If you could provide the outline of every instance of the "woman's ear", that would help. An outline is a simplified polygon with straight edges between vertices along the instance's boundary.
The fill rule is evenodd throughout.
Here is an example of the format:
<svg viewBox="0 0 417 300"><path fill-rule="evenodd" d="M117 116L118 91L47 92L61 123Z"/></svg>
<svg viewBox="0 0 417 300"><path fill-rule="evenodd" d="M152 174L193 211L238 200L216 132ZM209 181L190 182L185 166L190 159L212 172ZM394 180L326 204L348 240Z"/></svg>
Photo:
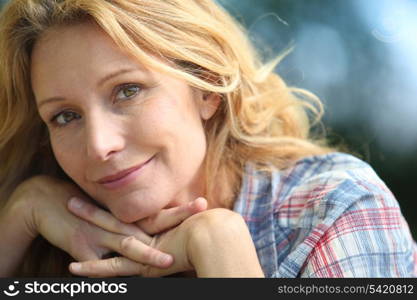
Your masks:
<svg viewBox="0 0 417 300"><path fill-rule="evenodd" d="M221 99L222 98L220 94L212 92L206 92L202 94L202 98L200 101L199 109L200 111L200 115L203 120L207 120L211 118L215 113L220 105Z"/></svg>

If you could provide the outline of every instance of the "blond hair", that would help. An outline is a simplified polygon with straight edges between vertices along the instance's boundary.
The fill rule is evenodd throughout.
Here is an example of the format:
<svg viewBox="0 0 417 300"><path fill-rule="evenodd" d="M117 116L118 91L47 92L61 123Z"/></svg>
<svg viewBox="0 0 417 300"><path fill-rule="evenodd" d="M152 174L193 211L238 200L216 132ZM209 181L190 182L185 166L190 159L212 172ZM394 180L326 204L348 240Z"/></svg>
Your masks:
<svg viewBox="0 0 417 300"><path fill-rule="evenodd" d="M311 120L318 121L323 113L321 102L311 94L302 90L288 87L278 75L272 71L286 53L265 64L250 43L246 32L233 18L211 0L12 0L4 7L0 19L0 153L2 159L0 169L0 207L11 192L21 181L36 174L49 174L55 176L65 176L53 157L48 141L47 129L38 116L30 83L30 67L31 51L38 38L52 26L70 25L91 20L98 24L118 45L127 51L147 67L184 79L193 87L221 95L222 101L214 116L205 125L208 147L205 162L207 199L211 201L215 189L232 189L234 196L238 193L245 163L249 161L256 163L261 169L285 168L302 157L326 153L332 150L321 141L310 136ZM34 255L30 255L26 261L28 273L22 273L31 276L65 274L56 270L57 264L64 264L64 260L48 266L54 253L48 252L44 257L44 264L40 258L36 266L32 264ZM40 253L45 253L39 243L45 243L50 251L52 246L41 240L32 247ZM225 207L232 208L234 198L229 198L220 203ZM228 179L220 183L214 179L221 175Z"/></svg>

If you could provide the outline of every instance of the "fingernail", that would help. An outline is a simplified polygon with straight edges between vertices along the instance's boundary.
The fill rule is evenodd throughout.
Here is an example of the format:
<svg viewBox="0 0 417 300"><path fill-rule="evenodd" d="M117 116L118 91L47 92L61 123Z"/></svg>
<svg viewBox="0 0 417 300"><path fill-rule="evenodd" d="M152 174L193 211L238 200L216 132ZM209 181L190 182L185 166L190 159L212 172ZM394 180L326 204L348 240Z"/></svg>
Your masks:
<svg viewBox="0 0 417 300"><path fill-rule="evenodd" d="M83 204L82 200L79 199L75 197L74 197L70 199L70 206L75 209L80 209L83 205Z"/></svg>
<svg viewBox="0 0 417 300"><path fill-rule="evenodd" d="M76 272L81 271L82 266L81 265L80 263L71 263L70 267L72 271Z"/></svg>
<svg viewBox="0 0 417 300"><path fill-rule="evenodd" d="M173 259L171 255L168 255L164 254L159 257L159 263L164 266L171 264L171 263Z"/></svg>

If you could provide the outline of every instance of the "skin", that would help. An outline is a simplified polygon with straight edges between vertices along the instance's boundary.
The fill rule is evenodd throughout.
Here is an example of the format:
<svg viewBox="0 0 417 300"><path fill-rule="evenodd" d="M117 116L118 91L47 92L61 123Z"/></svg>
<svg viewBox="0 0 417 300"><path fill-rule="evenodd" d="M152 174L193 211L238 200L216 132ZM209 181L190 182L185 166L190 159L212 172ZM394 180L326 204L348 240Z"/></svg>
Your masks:
<svg viewBox="0 0 417 300"><path fill-rule="evenodd" d="M32 55L31 76L33 90L40 117L47 125L55 158L63 169L86 195L75 198L67 194L57 206L53 199L57 193L49 192L48 197L38 197L43 204L47 198L49 207L56 207L51 214L57 218L64 217L69 219L67 233L77 224L78 231L71 233L70 241L82 241L91 254L77 259L83 263L71 264L70 271L77 275L97 277L128 275L159 276L194 270L199 277L259 277L263 275L250 234L241 216L227 209L216 208L205 200L198 197L205 194L203 172L206 144L203 122L213 116L220 102L220 97L191 88L185 81L146 68L119 48L94 24L85 23L77 25L52 28L36 42ZM150 160L128 183L111 188L102 179ZM49 240L59 239L54 245L72 254L74 247L65 244L64 234L56 235L49 217L44 224L33 226ZM122 256L109 259L99 259L111 249ZM40 209L41 205L34 205L34 210L42 215L48 208ZM65 214L61 207L66 207L72 214ZM164 257L162 253L170 253L170 258ZM26 195L17 199L31 199ZM84 226L90 226L92 230L85 230Z"/></svg>
<svg viewBox="0 0 417 300"><path fill-rule="evenodd" d="M164 268L172 265L172 255L168 255L150 246L154 238L150 235L174 227L190 216L206 209L207 203L202 197L185 205L162 210L154 216L144 219L136 224L128 224L118 220L108 212L98 207L74 184L44 175L39 175L24 181L17 187L0 213L0 238L3 242L0 252L0 260L2 264L0 271L0 277L6 277L15 276L14 272L22 260L28 247L37 236L41 235L52 244L68 253L78 262L96 261L113 252L123 253L122 245L124 240L133 237L137 241L135 249L141 256L139 261L144 264ZM82 206L74 205L75 198L82 203Z"/></svg>
<svg viewBox="0 0 417 300"><path fill-rule="evenodd" d="M178 273L200 277L264 277L250 234L243 218L229 209L215 208L190 216L177 226L161 234L154 236L150 246L161 251L169 253L174 257L173 263L163 268L141 263L144 257L140 250L141 242L132 237L122 239L120 249L121 256L108 259L87 261L82 263L72 263L69 268L75 275L95 277L107 277L137 275L148 277L158 277ZM90 218L89 222L100 226L95 218Z"/></svg>
<svg viewBox="0 0 417 300"><path fill-rule="evenodd" d="M203 93L191 88L183 81L164 74L148 70L123 52L95 25L85 23L78 25L50 30L36 44L33 51L31 73L32 85L40 115L48 127L54 155L62 168L88 195L110 210L119 220L130 223L155 214L162 209L177 206L195 199L204 194L202 171L206 148L206 144L202 120L208 120L214 113L219 102L217 96L203 97ZM140 175L131 183L120 188L110 189L97 181L101 178L128 169L146 161L152 157L152 161L143 168ZM103 81L108 75L123 72L107 80Z"/></svg>

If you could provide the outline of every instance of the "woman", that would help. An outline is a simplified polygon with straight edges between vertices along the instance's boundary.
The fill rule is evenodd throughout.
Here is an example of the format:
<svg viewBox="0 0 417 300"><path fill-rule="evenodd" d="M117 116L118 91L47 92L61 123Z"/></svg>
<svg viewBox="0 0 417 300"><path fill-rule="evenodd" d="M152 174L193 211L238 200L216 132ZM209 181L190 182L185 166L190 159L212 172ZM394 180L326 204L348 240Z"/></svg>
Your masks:
<svg viewBox="0 0 417 300"><path fill-rule="evenodd" d="M392 194L367 164L349 155L336 152L311 136L308 109L318 121L321 115L321 103L308 93L289 87L272 71L281 58L267 64L262 64L241 28L216 4L208 0L174 0L170 1L108 0L16 0L4 7L0 20L1 85L0 98L1 212L0 216L3 276L62 276L72 274L80 276L166 276L173 275L207 277L388 277L413 276L416 252L408 227Z"/></svg>

